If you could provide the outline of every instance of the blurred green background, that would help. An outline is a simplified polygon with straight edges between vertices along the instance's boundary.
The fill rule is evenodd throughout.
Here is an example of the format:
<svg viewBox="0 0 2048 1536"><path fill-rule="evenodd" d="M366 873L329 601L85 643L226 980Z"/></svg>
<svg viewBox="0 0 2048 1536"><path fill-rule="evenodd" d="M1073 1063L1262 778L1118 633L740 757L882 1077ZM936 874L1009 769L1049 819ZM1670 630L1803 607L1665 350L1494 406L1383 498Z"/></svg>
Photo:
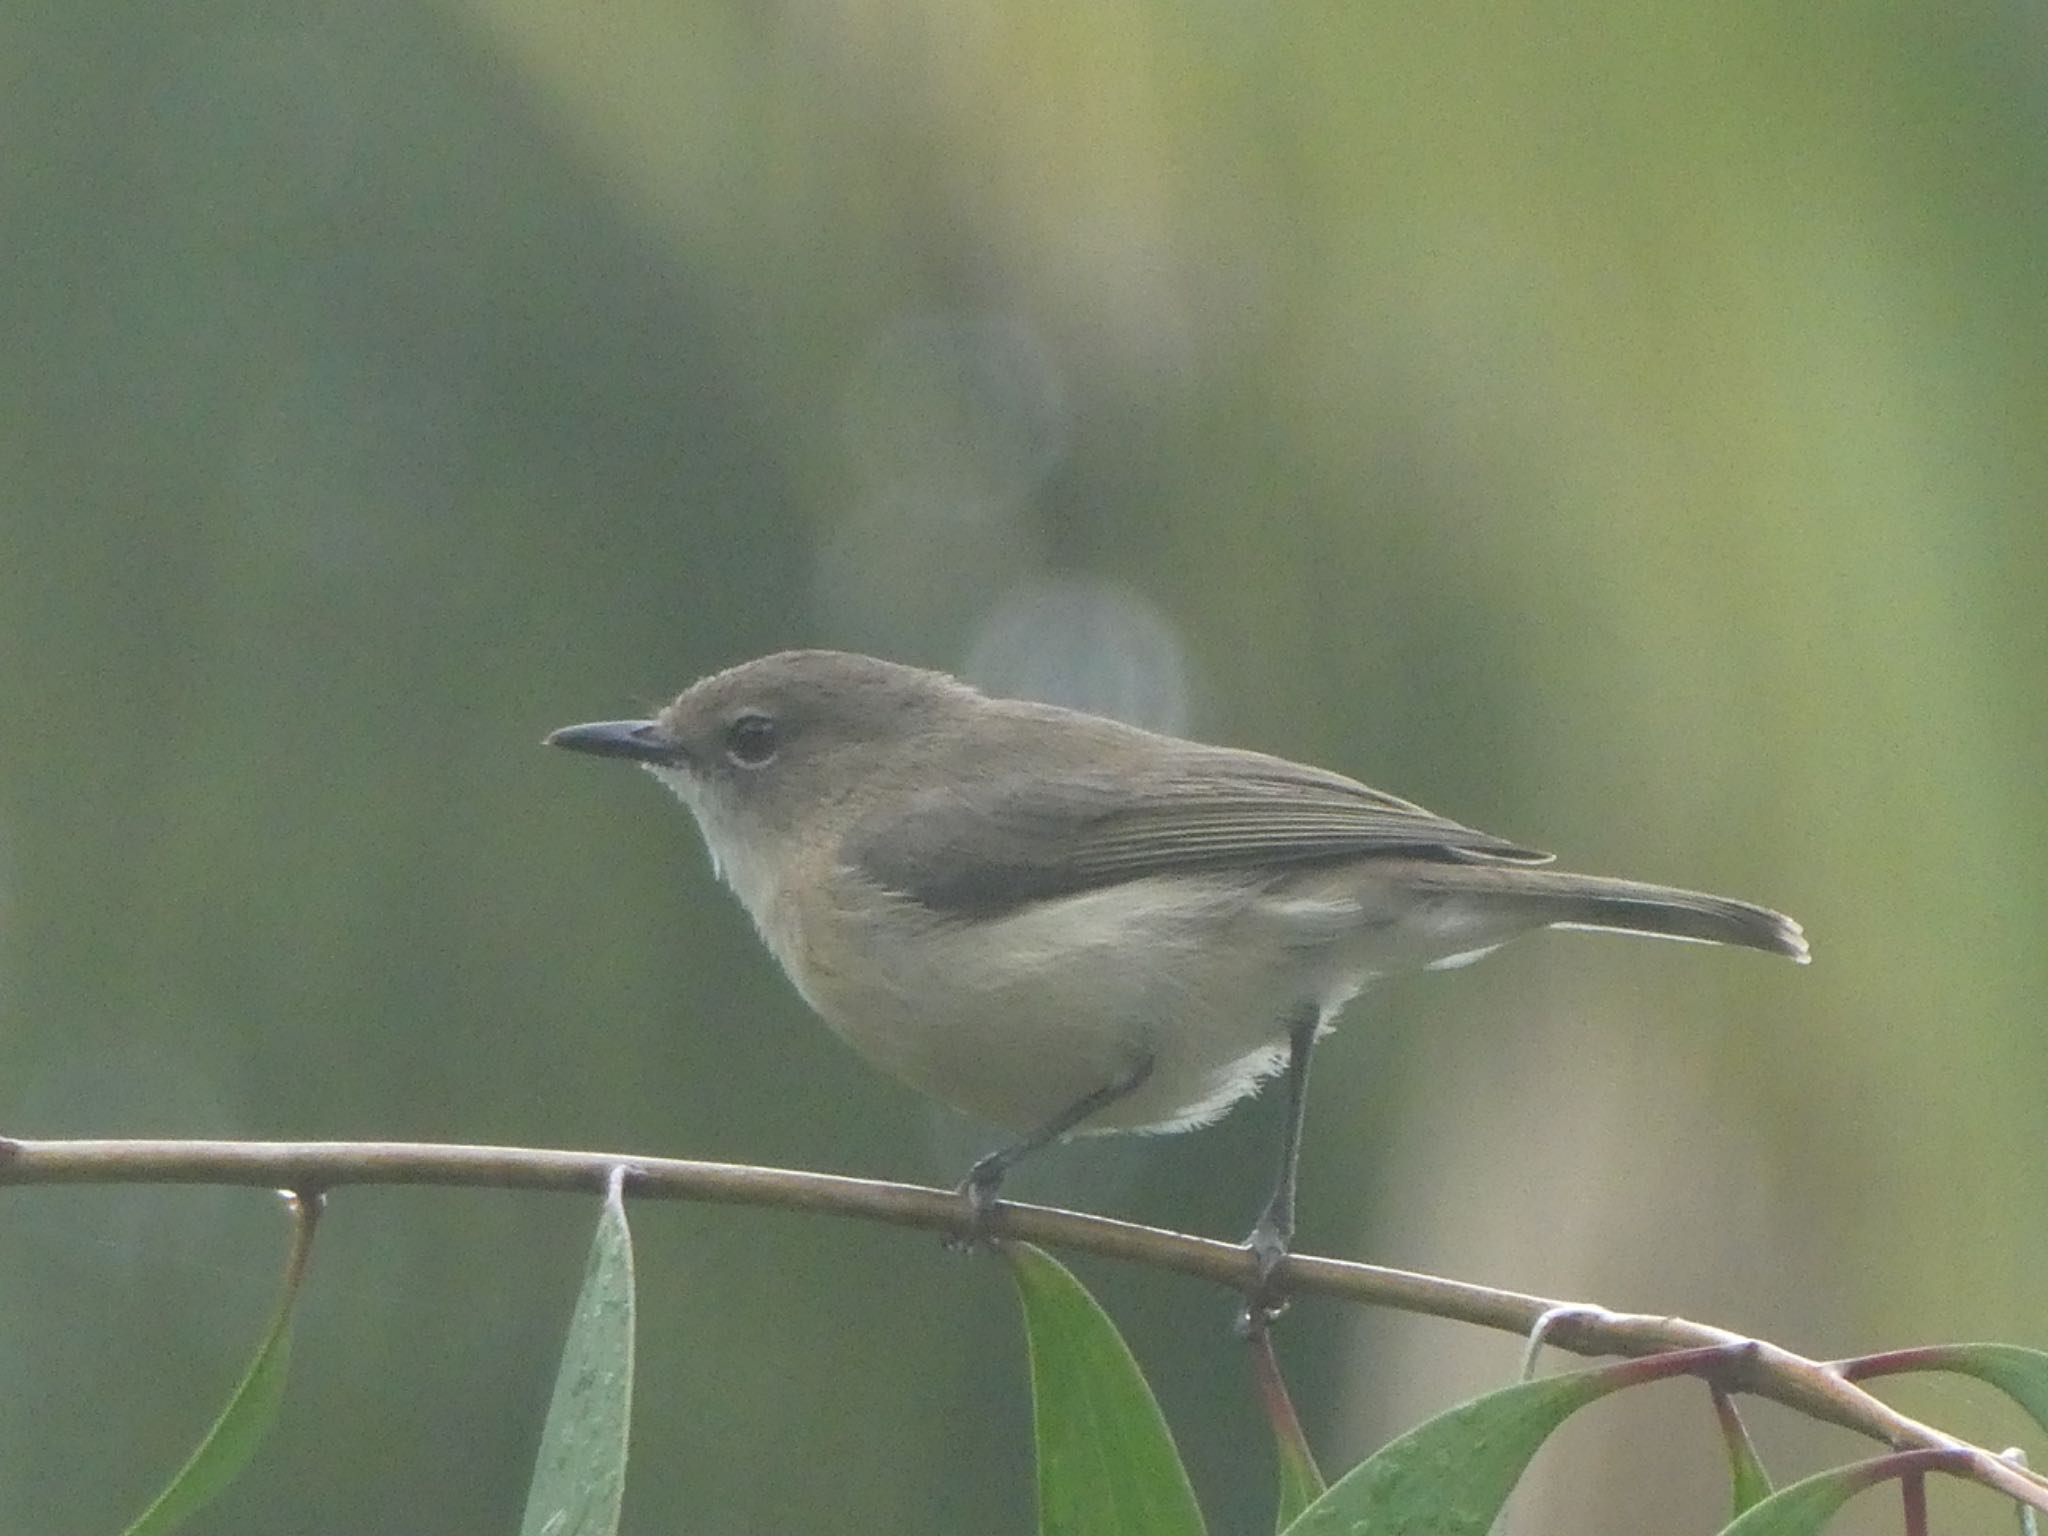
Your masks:
<svg viewBox="0 0 2048 1536"><path fill-rule="evenodd" d="M805 1015L655 785L538 748L550 726L640 710L712 668L798 642L852 646L1335 766L1586 867L1752 896L1805 921L1816 963L1566 934L1368 995L1321 1057L1304 1170L1308 1247L1751 1329L1821 1356L1978 1335L2048 1346L2048 975L2048 23L2034 6L1325 6L448 0L440 5L12 2L0 25L0 1129L12 1134L441 1138L626 1149L951 1181L975 1137L865 1067ZM1027 1532L1026 1387L1006 1280L917 1236L740 1209L637 1206L643 1338L628 1530ZM202 1528L223 1533L512 1530L596 1201L480 1192L352 1191L333 1201L277 1436ZM185 1454L241 1368L274 1289L284 1219L249 1191L56 1189L0 1192L0 1531L115 1530ZM1281 1340L1329 1467L1516 1369L1514 1340L1310 1302ZM1267 1521L1270 1457L1219 1293L1083 1263L1155 1378L1219 1532ZM1679 1388L1574 1425L1521 1500L1520 1529L1707 1529L1724 1502L1703 1394ZM1235 1237L1264 1193L1271 1099L1200 1136L1075 1148L1020 1191ZM2002 1445L2023 1428L1974 1387L1905 1391L1906 1406ZM1758 1411L1777 1468L1850 1446Z"/></svg>

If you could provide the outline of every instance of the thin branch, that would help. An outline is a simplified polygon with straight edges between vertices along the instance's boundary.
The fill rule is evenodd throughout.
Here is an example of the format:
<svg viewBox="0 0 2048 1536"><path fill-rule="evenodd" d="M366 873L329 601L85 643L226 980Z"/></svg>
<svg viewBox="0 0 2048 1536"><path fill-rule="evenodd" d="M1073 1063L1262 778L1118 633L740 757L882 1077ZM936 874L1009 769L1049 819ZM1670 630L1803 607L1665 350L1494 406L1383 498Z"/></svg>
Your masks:
<svg viewBox="0 0 2048 1536"><path fill-rule="evenodd" d="M284 1188L306 1196L350 1185L432 1185L605 1193L615 1169L623 1168L629 1195L816 1212L959 1235L968 1213L957 1194L929 1187L766 1167L588 1152L428 1143L0 1139L0 1185L176 1183ZM1900 1449L1966 1452L1978 1479L2039 1507L2048 1507L2048 1479L1896 1412L1825 1363L1715 1327L1670 1317L1625 1313L1380 1266L1298 1254L1287 1258L1274 1280L1287 1293L1326 1295L1483 1326L1527 1337L1542 1324L1542 1343L1583 1355L1645 1356L1675 1350L1721 1348L1725 1355L1710 1377L1722 1390L1764 1396ZM1244 1292L1260 1284L1256 1259L1241 1246L1056 1208L1004 1202L991 1213L990 1233L1187 1274Z"/></svg>

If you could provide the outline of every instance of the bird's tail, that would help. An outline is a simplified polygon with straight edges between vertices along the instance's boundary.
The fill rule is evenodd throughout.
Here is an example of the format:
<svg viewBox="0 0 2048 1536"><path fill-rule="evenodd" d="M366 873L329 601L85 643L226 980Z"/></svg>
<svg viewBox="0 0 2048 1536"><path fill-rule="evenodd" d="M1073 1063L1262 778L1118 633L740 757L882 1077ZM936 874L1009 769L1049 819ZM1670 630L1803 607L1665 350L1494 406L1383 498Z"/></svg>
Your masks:
<svg viewBox="0 0 2048 1536"><path fill-rule="evenodd" d="M1444 864L1419 874L1422 888L1493 900L1533 926L1612 931L1744 947L1785 955L1804 965L1811 956L1800 924L1782 913L1736 899L1647 883L1537 868Z"/></svg>

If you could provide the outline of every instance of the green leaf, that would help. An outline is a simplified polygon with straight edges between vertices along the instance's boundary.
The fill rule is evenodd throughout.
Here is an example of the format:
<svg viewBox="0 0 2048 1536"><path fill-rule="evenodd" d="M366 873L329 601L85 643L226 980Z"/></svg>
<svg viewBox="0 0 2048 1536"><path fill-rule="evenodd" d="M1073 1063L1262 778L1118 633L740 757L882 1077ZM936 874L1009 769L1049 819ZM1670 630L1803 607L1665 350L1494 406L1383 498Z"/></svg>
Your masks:
<svg viewBox="0 0 2048 1536"><path fill-rule="evenodd" d="M1976 1460L1981 1454L1961 1446L1898 1451L1827 1471L1797 1482L1761 1501L1725 1527L1719 1536L1816 1536L1837 1511L1856 1494L1886 1481L1904 1484L1910 1529L1924 1525L1924 1478L1932 1471L1979 1482L1986 1481Z"/></svg>
<svg viewBox="0 0 2048 1536"><path fill-rule="evenodd" d="M627 1459L633 1366L634 1298L630 1236L622 1200L622 1170L616 1170L600 1216L555 1383L521 1526L521 1536L613 1536L618 1527Z"/></svg>
<svg viewBox="0 0 2048 1536"><path fill-rule="evenodd" d="M1340 1480L1287 1530L1286 1536L1355 1536L1359 1532L1397 1532L1404 1536L1486 1536L1523 1471L1548 1436L1573 1412L1629 1382L1609 1368L1519 1383L1446 1411L1386 1445Z"/></svg>
<svg viewBox="0 0 2048 1536"><path fill-rule="evenodd" d="M1283 1440L1278 1443L1279 1457L1279 1491L1275 1531L1284 1532L1328 1489L1320 1471L1304 1444Z"/></svg>
<svg viewBox="0 0 2048 1536"><path fill-rule="evenodd" d="M1732 1476L1731 1515L1740 1515L1771 1495L1773 1486L1752 1445L1745 1454L1730 1446Z"/></svg>
<svg viewBox="0 0 2048 1536"><path fill-rule="evenodd" d="M1284 1532L1328 1487L1308 1445L1278 1363L1269 1328L1261 1326L1250 1331L1248 1341L1256 1387L1274 1433L1278 1475L1275 1531Z"/></svg>
<svg viewBox="0 0 2048 1536"><path fill-rule="evenodd" d="M1834 1468L1783 1487L1722 1528L1721 1536L1815 1536L1845 1503L1869 1487L1911 1475L1920 1478L1943 1452L1907 1450Z"/></svg>
<svg viewBox="0 0 2048 1536"><path fill-rule="evenodd" d="M1002 1250L1012 1269L1024 1312L1034 1404L1041 1536L1201 1536L1205 1528L1188 1479L1157 1404L1126 1344L1096 1302L1065 1268L1038 1248L1007 1243Z"/></svg>
<svg viewBox="0 0 2048 1536"><path fill-rule="evenodd" d="M1771 1494L1772 1488L1768 1475L1732 1399L1720 1390L1714 1390L1713 1403L1728 1452L1732 1484L1731 1517L1739 1516Z"/></svg>
<svg viewBox="0 0 2048 1536"><path fill-rule="evenodd" d="M2048 1431L2048 1352L2023 1347L1992 1343L1967 1343L1911 1349L1841 1363L1840 1368L1848 1379L1855 1381L1916 1371L1943 1371L1969 1375L1988 1383L2011 1397L2044 1431Z"/></svg>
<svg viewBox="0 0 2048 1536"><path fill-rule="evenodd" d="M227 1488L249 1463L275 1419L286 1381L291 1313L303 1279L320 1208L318 1198L288 1197L294 1225L280 1298L271 1323L249 1367L231 1395L226 1406L183 1467L144 1512L127 1529L126 1536L166 1536Z"/></svg>
<svg viewBox="0 0 2048 1536"><path fill-rule="evenodd" d="M1719 1536L1809 1536L1820 1531L1847 1500L1871 1484L1858 1466L1823 1472L1791 1484L1751 1507L1723 1529Z"/></svg>

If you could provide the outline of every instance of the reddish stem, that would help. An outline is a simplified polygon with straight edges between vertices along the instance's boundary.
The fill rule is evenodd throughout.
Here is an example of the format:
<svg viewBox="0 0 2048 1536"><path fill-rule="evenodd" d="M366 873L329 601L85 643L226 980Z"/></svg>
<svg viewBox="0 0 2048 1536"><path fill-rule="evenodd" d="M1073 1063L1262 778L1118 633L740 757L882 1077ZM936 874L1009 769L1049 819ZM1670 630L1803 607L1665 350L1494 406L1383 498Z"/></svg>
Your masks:
<svg viewBox="0 0 2048 1536"><path fill-rule="evenodd" d="M1317 1487L1326 1486L1310 1450L1274 1351L1270 1329L1258 1326L1247 1335L1257 1389L1283 1455L1290 1446L1311 1474Z"/></svg>
<svg viewBox="0 0 2048 1536"><path fill-rule="evenodd" d="M1954 1356L1954 1350L1948 1346L1922 1346L1877 1353L1833 1363L1833 1369L1845 1380L1853 1382L1892 1374L1918 1371L1946 1369Z"/></svg>
<svg viewBox="0 0 2048 1536"><path fill-rule="evenodd" d="M1901 1479L1901 1492L1904 1510L1904 1536L1927 1536L1927 1508L1924 1472L1914 1471L1905 1474Z"/></svg>

